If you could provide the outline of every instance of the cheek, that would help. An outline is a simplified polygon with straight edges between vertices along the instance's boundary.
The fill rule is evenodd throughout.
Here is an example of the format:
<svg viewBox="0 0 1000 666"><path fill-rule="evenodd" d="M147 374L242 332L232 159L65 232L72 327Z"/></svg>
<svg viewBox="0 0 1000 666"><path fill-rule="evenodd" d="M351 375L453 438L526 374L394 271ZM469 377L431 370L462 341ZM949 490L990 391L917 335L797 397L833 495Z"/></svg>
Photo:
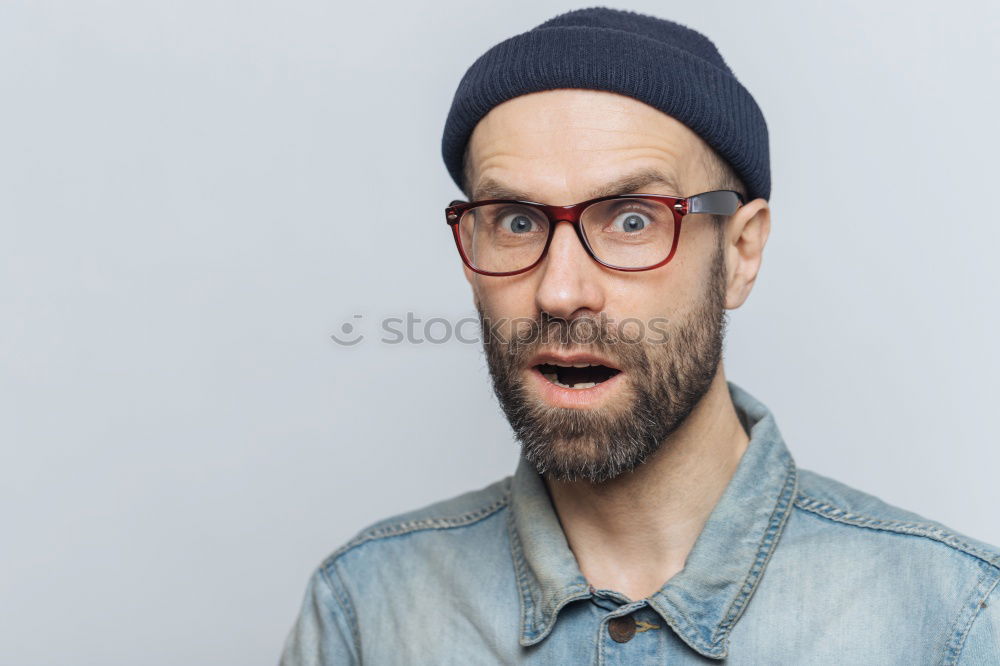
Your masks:
<svg viewBox="0 0 1000 666"><path fill-rule="evenodd" d="M705 225L704 229L691 229L684 235L678 252L670 263L661 269L654 270L649 291L657 293L658 301L667 309L674 312L685 312L699 305L713 282L713 273L717 243L714 230Z"/></svg>
<svg viewBox="0 0 1000 666"><path fill-rule="evenodd" d="M507 278L488 278L480 276L473 284L474 294L485 315L494 319L507 319L528 318L536 321L538 314L535 299L535 292L536 286L528 277L515 276Z"/></svg>
<svg viewBox="0 0 1000 666"><path fill-rule="evenodd" d="M670 318L684 311L700 297L696 276L694 278L679 264L672 262L668 266L645 273L637 273L631 274L609 291L606 306L608 316L620 321L627 319L637 319L644 322L654 318Z"/></svg>
<svg viewBox="0 0 1000 666"><path fill-rule="evenodd" d="M510 341L518 338L518 331L530 331L538 319L538 312L535 307L534 292L524 284L494 284L480 286L477 291L483 316L491 337L495 335L497 340L505 340ZM508 278L498 278L497 283Z"/></svg>

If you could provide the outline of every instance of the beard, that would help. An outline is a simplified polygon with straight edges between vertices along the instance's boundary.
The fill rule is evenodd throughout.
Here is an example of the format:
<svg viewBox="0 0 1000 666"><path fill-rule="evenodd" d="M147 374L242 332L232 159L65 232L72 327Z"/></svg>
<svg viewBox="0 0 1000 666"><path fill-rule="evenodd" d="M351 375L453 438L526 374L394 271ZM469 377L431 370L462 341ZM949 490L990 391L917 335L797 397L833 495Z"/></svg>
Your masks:
<svg viewBox="0 0 1000 666"><path fill-rule="evenodd" d="M727 315L724 305L726 281L722 239L720 233L707 286L698 302L682 320L672 321L666 335L654 342L625 336L605 319L588 317L567 321L542 312L538 320L531 323L532 330L545 335L510 335L508 340L488 334L488 320L478 300L476 305L483 334L483 342L493 389L521 447L523 456L542 475L558 481L588 481L596 484L608 482L644 463L686 419L708 390L721 362ZM622 400L591 410L547 405L527 388L525 372L531 359L542 350L556 352L588 351L609 360L623 373ZM552 339L560 343L550 347Z"/></svg>

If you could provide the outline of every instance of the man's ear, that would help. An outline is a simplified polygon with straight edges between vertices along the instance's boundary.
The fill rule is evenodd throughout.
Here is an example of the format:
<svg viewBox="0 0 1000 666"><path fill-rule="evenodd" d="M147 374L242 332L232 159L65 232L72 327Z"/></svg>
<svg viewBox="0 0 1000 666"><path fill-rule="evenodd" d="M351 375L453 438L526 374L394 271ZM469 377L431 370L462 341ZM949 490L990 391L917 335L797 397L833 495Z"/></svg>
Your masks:
<svg viewBox="0 0 1000 666"><path fill-rule="evenodd" d="M767 199L757 198L740 207L727 221L725 233L725 255L727 275L727 283L725 307L730 310L740 307L749 296L761 266L763 250L770 232L770 211Z"/></svg>

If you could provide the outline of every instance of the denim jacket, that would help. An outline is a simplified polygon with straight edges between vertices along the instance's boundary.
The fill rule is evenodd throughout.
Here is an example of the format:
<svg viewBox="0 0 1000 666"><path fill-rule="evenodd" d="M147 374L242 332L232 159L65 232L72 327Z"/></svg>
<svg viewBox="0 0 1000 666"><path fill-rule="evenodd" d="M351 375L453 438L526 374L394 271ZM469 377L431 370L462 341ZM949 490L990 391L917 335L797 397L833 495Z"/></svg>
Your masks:
<svg viewBox="0 0 1000 666"><path fill-rule="evenodd" d="M486 487L374 523L330 555L312 574L299 615L284 645L281 666L349 664L712 664L899 664L1000 664L1000 550L825 477L796 467L769 409L731 381L728 389L751 442L680 571L650 597L634 601L611 589L594 589L583 576L564 535L542 479L522 457L514 474Z"/></svg>

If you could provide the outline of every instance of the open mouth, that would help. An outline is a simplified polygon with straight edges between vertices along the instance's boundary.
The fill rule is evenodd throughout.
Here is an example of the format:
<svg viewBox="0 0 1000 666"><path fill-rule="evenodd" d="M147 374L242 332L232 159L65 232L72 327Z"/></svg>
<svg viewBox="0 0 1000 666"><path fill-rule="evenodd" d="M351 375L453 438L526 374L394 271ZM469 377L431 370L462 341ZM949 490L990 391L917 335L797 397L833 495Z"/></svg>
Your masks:
<svg viewBox="0 0 1000 666"><path fill-rule="evenodd" d="M563 388L578 389L585 389L592 388L619 374L620 370L599 364L583 363L565 364L543 363L535 366L541 375L550 382Z"/></svg>

